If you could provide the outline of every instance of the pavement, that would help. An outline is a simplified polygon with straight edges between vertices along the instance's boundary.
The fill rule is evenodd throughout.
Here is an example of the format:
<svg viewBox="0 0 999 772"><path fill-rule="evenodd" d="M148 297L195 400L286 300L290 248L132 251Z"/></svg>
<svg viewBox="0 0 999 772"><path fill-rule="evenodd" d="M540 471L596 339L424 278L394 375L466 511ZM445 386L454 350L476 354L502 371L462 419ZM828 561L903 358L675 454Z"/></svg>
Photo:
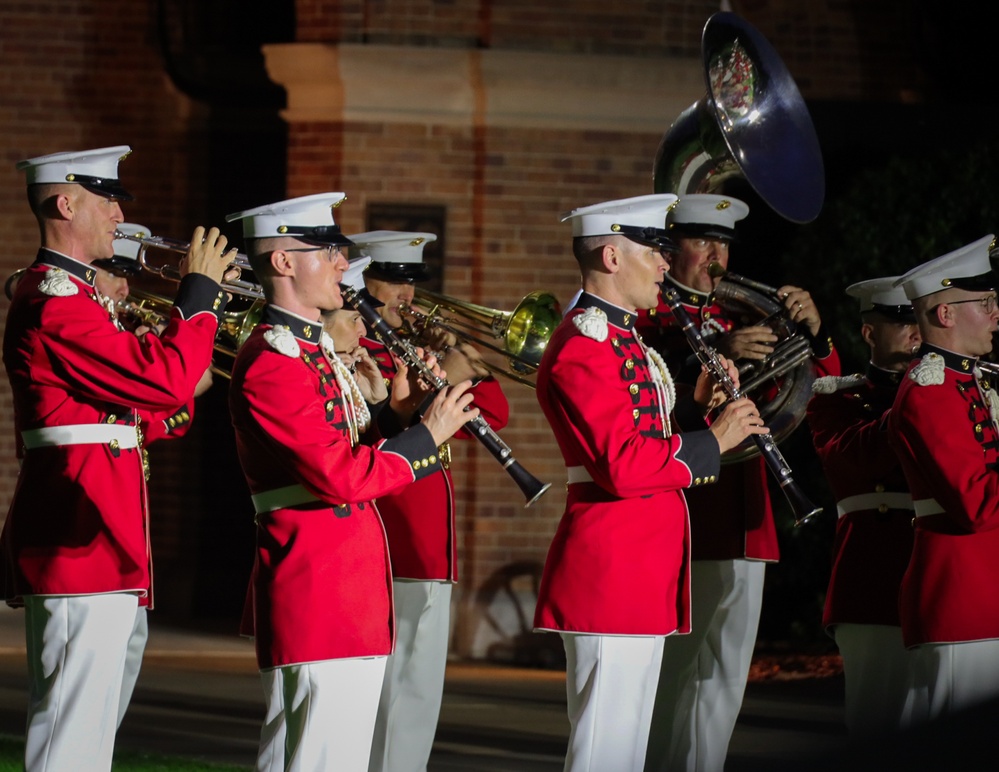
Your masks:
<svg viewBox="0 0 999 772"><path fill-rule="evenodd" d="M237 765L249 769L253 764L264 705L251 642L238 636L160 625L154 612L150 617L150 637L134 699L117 738L118 747ZM568 730L565 708L564 672L467 661L453 661L448 664L441 718L428 772L558 772L562 766ZM842 676L823 678L792 678L750 683L730 748L727 772L771 772L777 770L861 769L856 765L833 766L849 749L842 721ZM25 694L23 612L0 608L0 733L18 737L23 733Z"/></svg>

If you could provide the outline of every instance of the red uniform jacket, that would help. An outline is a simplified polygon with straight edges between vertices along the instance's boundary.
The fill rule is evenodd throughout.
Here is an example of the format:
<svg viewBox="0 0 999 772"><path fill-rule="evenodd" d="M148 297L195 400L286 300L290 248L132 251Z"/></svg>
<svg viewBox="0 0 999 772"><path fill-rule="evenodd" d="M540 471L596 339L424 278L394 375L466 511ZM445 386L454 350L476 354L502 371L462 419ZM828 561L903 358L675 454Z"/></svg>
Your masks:
<svg viewBox="0 0 999 772"><path fill-rule="evenodd" d="M914 544L910 562L901 584L900 613L905 645L963 642L999 638L999 482L999 438L987 399L996 398L994 378L975 379L976 360L924 344L920 355L901 384L889 420L889 436L903 467L916 507Z"/></svg>
<svg viewBox="0 0 999 772"><path fill-rule="evenodd" d="M899 625L898 600L900 583L909 561L913 540L911 495L898 459L889 443L887 431L888 417L902 374L870 366L867 376L828 377L815 381L807 412L813 442L839 509L830 576L822 622L827 629L839 623Z"/></svg>
<svg viewBox="0 0 999 772"><path fill-rule="evenodd" d="M449 465L445 463L440 474L426 476L399 494L378 497L376 505L385 525L391 552L393 576L400 579L458 581L458 567L454 491ZM509 405L498 383L491 376L473 386L474 402L484 420L495 430L502 429L508 421ZM397 372L391 356L383 344L371 337L365 337L361 342L377 362L386 381L390 382ZM463 429L454 436L459 439L470 438Z"/></svg>
<svg viewBox="0 0 999 772"><path fill-rule="evenodd" d="M8 313L4 344L4 360L12 388L19 449L23 448L23 433L62 427L67 433L100 424L136 425L137 410L161 415L186 402L209 364L214 338L225 299L217 284L201 275L189 275L181 284L170 323L160 338L148 334L144 339L118 329L94 294L94 268L44 248L18 284ZM26 594L72 595L132 591L145 595L151 586L147 496L140 448L124 448L110 442L48 445L24 450L18 481L1 539L6 599L14 605Z"/></svg>
<svg viewBox="0 0 999 772"><path fill-rule="evenodd" d="M552 336L542 359L537 380L537 398L557 440L570 477L566 507L548 554L540 587L534 622L536 629L612 635L662 635L690 631L689 550L689 522L682 488L715 481L720 463L718 444L708 430L666 436L663 400L651 375L645 351L633 329L635 314L585 292ZM603 312L605 339L599 341L601 324L595 310Z"/></svg>
<svg viewBox="0 0 999 772"><path fill-rule="evenodd" d="M319 348L322 325L267 305L259 323L235 358L229 395L239 458L252 496L270 498L266 506L256 499L257 550L250 591L258 663L261 669L333 659L391 654L393 640L391 572L384 528L370 500L395 491L441 468L431 434L422 424L372 447L352 446L341 391L330 366Z"/></svg>
<svg viewBox="0 0 999 772"><path fill-rule="evenodd" d="M775 562L780 557L768 484L768 473L764 460L759 456L741 462L725 464L717 484L691 491L686 499L691 511L693 560L723 560L744 558ZM661 301L657 308L641 314L637 327L644 340L663 355L679 384L693 385L700 370L686 339L665 303ZM667 274L666 281L678 290L684 306L693 319L701 324L701 332L708 341L734 329L758 323L759 319L734 317L710 296L702 294L671 281ZM840 371L839 357L830 339L821 333L811 341L817 375L838 375Z"/></svg>

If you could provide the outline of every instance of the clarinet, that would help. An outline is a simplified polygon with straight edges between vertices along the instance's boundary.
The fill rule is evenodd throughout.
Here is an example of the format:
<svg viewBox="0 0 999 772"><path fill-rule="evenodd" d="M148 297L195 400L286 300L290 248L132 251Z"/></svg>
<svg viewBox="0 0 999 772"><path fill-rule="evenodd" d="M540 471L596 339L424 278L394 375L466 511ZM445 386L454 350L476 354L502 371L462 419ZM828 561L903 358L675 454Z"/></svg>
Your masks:
<svg viewBox="0 0 999 772"><path fill-rule="evenodd" d="M420 378L438 392L449 385L446 379L439 377L416 353L414 348L396 334L375 309L356 289L342 284L341 291L344 298L358 312L383 344L409 367L416 370ZM468 422L465 427L471 427L471 435L480 442L511 477L526 497L525 509L536 501L550 488L551 483L543 483L528 472L513 456L511 449L480 415Z"/></svg>
<svg viewBox="0 0 999 772"><path fill-rule="evenodd" d="M744 395L723 366L716 350L706 343L690 315L682 305L679 295L673 288L663 284L661 294L664 301L681 327L690 345L698 359L731 400L741 399ZM823 509L812 504L793 479L791 470L769 433L764 435L751 435L769 469L779 484L791 508L796 526L800 526Z"/></svg>

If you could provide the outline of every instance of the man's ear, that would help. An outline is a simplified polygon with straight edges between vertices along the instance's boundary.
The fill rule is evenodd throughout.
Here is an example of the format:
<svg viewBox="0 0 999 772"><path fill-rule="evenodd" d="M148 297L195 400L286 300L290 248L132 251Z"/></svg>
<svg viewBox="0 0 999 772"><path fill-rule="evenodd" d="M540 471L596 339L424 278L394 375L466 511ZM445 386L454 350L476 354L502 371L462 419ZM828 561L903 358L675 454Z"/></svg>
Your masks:
<svg viewBox="0 0 999 772"><path fill-rule="evenodd" d="M933 318L940 327L949 328L954 327L956 323L952 306L946 302L937 305L933 310Z"/></svg>
<svg viewBox="0 0 999 772"><path fill-rule="evenodd" d="M67 193L58 193L50 199L51 205L51 209L56 212L59 218L70 221L74 219L75 215L75 203Z"/></svg>
<svg viewBox="0 0 999 772"><path fill-rule="evenodd" d="M872 350L875 346L873 336L873 325L869 323L863 323L860 329L862 338Z"/></svg>
<svg viewBox="0 0 999 772"><path fill-rule="evenodd" d="M296 272L295 267L294 259L292 254L283 250L273 250L269 256L269 263L273 271L273 276L294 276Z"/></svg>
<svg viewBox="0 0 999 772"><path fill-rule="evenodd" d="M622 253L616 244L606 243L601 248L601 263L604 269L608 273L616 273L620 269Z"/></svg>

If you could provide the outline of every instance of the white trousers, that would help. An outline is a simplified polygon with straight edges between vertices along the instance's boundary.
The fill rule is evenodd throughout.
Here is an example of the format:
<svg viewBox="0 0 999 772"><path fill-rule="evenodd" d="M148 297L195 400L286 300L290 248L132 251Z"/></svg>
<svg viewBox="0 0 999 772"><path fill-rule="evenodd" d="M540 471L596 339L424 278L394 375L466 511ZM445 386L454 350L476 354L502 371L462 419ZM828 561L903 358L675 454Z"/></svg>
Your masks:
<svg viewBox="0 0 999 772"><path fill-rule="evenodd" d="M84 759L88 772L111 769L122 680L128 642L135 620L138 599L135 594L117 593L86 596L25 596L25 616L29 687L25 759L25 769L29 772L60 772L81 768Z"/></svg>
<svg viewBox="0 0 999 772"><path fill-rule="evenodd" d="M643 769L655 694L655 683L662 659L664 637L601 636L561 633L567 657L567 704L570 732L564 768L565 772L639 772Z"/></svg>
<svg viewBox="0 0 999 772"><path fill-rule="evenodd" d="M692 610L692 631L690 635L671 636L665 641L645 770L649 772L719 772L723 770L729 744L741 707L752 658L761 610L765 563L745 560L693 561L691 565Z"/></svg>
<svg viewBox="0 0 999 772"><path fill-rule="evenodd" d="M118 709L117 726L120 727L131 700L141 667L144 652L148 637L148 614L146 606L139 606L136 612L134 624L128 642Z"/></svg>
<svg viewBox="0 0 999 772"><path fill-rule="evenodd" d="M385 669L385 657L334 660L277 668L261 672L266 708L256 769L265 772L363 772L367 769L379 692Z"/></svg>
<svg viewBox="0 0 999 772"><path fill-rule="evenodd" d="M912 649L913 682L905 712L906 719L913 725L956 713L986 701L999 698L999 639L955 644L925 644Z"/></svg>
<svg viewBox="0 0 999 772"><path fill-rule="evenodd" d="M388 658L380 697L372 745L369 772L426 772L440 713L450 631L450 607L452 588L450 583L431 581L395 581L393 585L396 626L395 652Z"/></svg>
<svg viewBox="0 0 999 772"><path fill-rule="evenodd" d="M845 683L845 723L851 736L860 737L897 732L904 728L903 714L912 680L912 653L904 647L900 626L865 624L840 624L835 627L834 637L843 660Z"/></svg>

